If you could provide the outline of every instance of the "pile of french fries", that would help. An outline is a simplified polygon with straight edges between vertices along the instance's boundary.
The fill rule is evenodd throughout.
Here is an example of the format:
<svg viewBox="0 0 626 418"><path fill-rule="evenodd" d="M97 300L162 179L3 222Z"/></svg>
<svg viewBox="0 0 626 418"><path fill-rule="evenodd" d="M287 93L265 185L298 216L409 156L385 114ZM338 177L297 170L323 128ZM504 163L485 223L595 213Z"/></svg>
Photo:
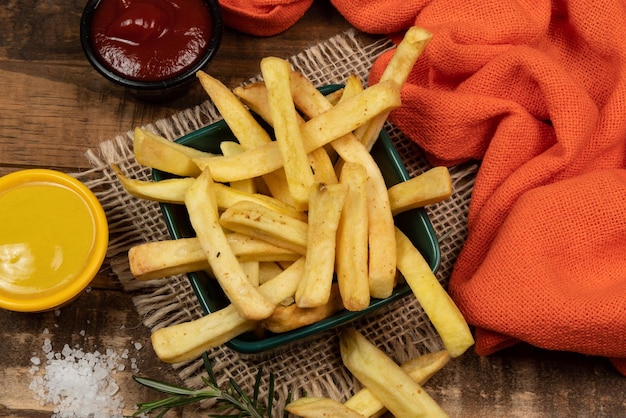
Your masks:
<svg viewBox="0 0 626 418"><path fill-rule="evenodd" d="M451 178L446 167L437 167L387 189L380 170L370 152L390 111L401 105L400 89L432 34L417 26L407 32L379 83L365 89L357 77L349 76L343 88L325 97L308 79L294 70L286 60L269 56L261 61L262 81L230 90L211 75L199 71L198 79L238 141L222 141L220 154L207 153L171 141L138 127L134 133L134 156L139 163L177 176L156 183L128 178L117 165L112 166L124 189L139 198L185 205L196 237L140 244L129 250L130 271L139 281L204 270L217 280L231 305L196 320L158 329L152 335L153 349L164 362L177 363L193 359L243 333L261 328L280 333L328 318L340 310L361 311L369 306L372 298L389 298L400 277L405 279L439 333L446 351L436 362L462 354L474 342L466 322L412 242L393 223L396 214L446 199L452 194ZM341 346L343 361L358 379L378 393L392 382L378 382L360 369L371 361L385 365L381 376L405 382L410 393L417 385L406 372L375 352L357 332L345 332ZM416 409L402 413L404 406L385 406L398 416L414 416ZM296 412L301 405L323 401L308 398L289 405ZM432 405L426 394L407 403ZM272 127L273 136L260 125L254 113ZM353 347L369 347L365 353Z"/></svg>

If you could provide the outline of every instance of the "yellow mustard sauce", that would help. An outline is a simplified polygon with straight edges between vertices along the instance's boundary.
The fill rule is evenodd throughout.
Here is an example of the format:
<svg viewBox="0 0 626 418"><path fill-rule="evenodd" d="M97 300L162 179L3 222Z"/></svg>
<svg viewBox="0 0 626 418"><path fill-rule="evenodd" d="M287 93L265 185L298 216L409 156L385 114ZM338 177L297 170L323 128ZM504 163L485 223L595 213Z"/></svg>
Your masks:
<svg viewBox="0 0 626 418"><path fill-rule="evenodd" d="M26 297L33 294L42 295L68 283L80 274L87 262L94 245L95 235L95 222L87 204L76 192L62 185L52 183L40 182L22 184L0 192L0 293L22 294Z"/></svg>

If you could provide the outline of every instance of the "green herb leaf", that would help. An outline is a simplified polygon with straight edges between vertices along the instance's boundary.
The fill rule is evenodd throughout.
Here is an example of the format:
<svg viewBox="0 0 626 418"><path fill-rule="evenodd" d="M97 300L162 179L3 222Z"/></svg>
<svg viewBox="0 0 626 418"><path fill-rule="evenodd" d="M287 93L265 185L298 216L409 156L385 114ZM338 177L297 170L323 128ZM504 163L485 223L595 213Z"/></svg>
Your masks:
<svg viewBox="0 0 626 418"><path fill-rule="evenodd" d="M210 361L206 352L203 356L204 364L208 377L201 377L206 388L195 390L143 377L133 376L134 380L147 387L172 396L157 400L138 404L138 410L132 416L157 413L156 418L163 417L170 409L210 399L215 401L214 410L233 413L219 414L208 414L212 418L246 417L255 418L271 418L275 387L275 382L273 374L269 374L268 400L266 405L259 401L263 374L263 370L259 369L256 376L252 397L250 397L231 377L225 390L220 389ZM283 417L288 416L285 411Z"/></svg>

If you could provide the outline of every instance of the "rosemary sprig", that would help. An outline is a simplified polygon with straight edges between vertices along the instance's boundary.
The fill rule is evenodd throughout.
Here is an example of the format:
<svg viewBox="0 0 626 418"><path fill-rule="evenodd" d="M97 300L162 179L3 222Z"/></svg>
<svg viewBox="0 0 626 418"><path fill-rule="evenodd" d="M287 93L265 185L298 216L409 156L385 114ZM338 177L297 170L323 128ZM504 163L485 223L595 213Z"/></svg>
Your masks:
<svg viewBox="0 0 626 418"><path fill-rule="evenodd" d="M209 378L201 377L206 388L196 390L174 385L148 378L133 376L134 380L143 385L171 396L159 400L146 402L138 404L138 409L132 416L157 413L156 418L162 418L170 409L210 399L215 400L215 409L225 414L208 414L212 418L244 417L259 418L272 418L272 411L275 385L273 373L269 373L269 382L267 403L260 402L259 398L262 376L262 368L257 373L252 397L248 396L242 388L230 377L229 383L225 389L220 389L209 359L205 352L202 359ZM287 418L286 411L282 417Z"/></svg>

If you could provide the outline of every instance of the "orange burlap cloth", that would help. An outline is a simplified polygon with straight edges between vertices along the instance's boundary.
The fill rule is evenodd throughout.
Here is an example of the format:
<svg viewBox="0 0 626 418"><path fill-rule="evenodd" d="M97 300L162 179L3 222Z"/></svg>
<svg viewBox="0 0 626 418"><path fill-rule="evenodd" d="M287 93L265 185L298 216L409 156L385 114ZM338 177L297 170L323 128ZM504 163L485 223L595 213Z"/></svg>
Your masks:
<svg viewBox="0 0 626 418"><path fill-rule="evenodd" d="M222 15L225 25L242 32L258 36L271 36L283 32L300 19L312 4L313 0L219 0Z"/></svg>
<svg viewBox="0 0 626 418"><path fill-rule="evenodd" d="M403 107L391 114L391 120L424 149L432 163L450 165L469 160L481 160L472 197L468 222L468 238L454 267L448 289L469 322L476 327L476 352L484 356L521 341L552 350L564 350L608 357L626 375L626 4L621 0L503 0L413 0L389 1L333 0L333 4L357 28L370 33L388 34L395 40L411 25L423 26L434 34L403 91ZM375 83L392 55L393 50L376 61L368 82Z"/></svg>

